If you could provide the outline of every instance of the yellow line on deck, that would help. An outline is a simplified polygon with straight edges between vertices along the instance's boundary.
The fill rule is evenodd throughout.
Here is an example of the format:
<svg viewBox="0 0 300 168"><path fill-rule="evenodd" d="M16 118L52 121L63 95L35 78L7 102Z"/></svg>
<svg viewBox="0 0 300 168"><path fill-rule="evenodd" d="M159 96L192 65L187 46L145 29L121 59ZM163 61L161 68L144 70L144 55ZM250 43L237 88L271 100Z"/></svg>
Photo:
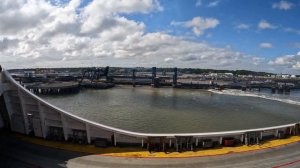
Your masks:
<svg viewBox="0 0 300 168"><path fill-rule="evenodd" d="M14 137L27 142L44 146L70 151L87 153L92 154L99 154L107 156L125 157L146 158L179 158L194 157L209 156L222 155L232 153L236 153L252 151L271 148L277 147L300 141L300 136L292 136L286 139L276 139L264 142L262 144L249 146L245 145L234 147L224 147L208 149L198 149L195 151L188 151L180 153L173 151L167 153L163 152L155 152L151 153L147 150L142 148L120 147L114 147L100 148L93 145L83 145L66 142L52 141L18 134L14 134Z"/></svg>

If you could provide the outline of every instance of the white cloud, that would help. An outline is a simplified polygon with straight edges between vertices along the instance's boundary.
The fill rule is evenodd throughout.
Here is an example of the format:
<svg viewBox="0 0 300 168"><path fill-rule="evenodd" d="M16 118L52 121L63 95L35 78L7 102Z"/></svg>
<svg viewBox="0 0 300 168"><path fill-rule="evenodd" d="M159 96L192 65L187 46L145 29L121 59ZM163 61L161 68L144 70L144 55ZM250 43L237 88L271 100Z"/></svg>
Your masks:
<svg viewBox="0 0 300 168"><path fill-rule="evenodd" d="M237 29L245 29L243 30L248 29L250 28L250 25L246 24L242 24L244 23L240 24L234 27Z"/></svg>
<svg viewBox="0 0 300 168"><path fill-rule="evenodd" d="M202 5L202 0L197 0L195 6L198 7Z"/></svg>
<svg viewBox="0 0 300 168"><path fill-rule="evenodd" d="M265 61L265 58L259 57L252 57L253 64L258 65L264 62L262 61Z"/></svg>
<svg viewBox="0 0 300 168"><path fill-rule="evenodd" d="M2 39L0 39L0 52L13 47L16 47L17 43L18 45L18 40L14 39L4 38Z"/></svg>
<svg viewBox="0 0 300 168"><path fill-rule="evenodd" d="M83 11L84 15L98 15L98 14L102 15L106 15L124 13L128 14L131 13L148 13L154 10L160 10L164 9L162 8L157 0L115 0L114 3L104 0L96 0L98 1L93 0L89 5L85 7Z"/></svg>
<svg viewBox="0 0 300 168"><path fill-rule="evenodd" d="M70 2L62 4L60 2L54 3L49 3L43 0L35 1L28 0L16 1L5 0L0 2L0 22L5 24L0 24L0 46L1 62L5 62L12 66L18 65L18 62L22 61L24 63L19 65L24 66L37 66L32 63L39 61L38 65L53 65L53 62L62 60L75 61L73 63L79 60L86 60L103 57L117 57L117 54L123 52L117 48L117 41L128 41L137 36L141 36L144 32L144 24L127 19L119 15L119 13L148 13L152 11L158 11L163 10L157 0L127 1L115 1L109 4L107 1L93 1L85 7L79 8L81 0L71 0ZM102 7L101 11L98 6Z"/></svg>
<svg viewBox="0 0 300 168"><path fill-rule="evenodd" d="M293 3L283 0L279 1L281 2L274 3L272 4L272 8L282 10L288 10L293 9L291 8L295 5Z"/></svg>
<svg viewBox="0 0 300 168"><path fill-rule="evenodd" d="M300 34L300 30L299 29L289 28L285 28L284 31L298 34L299 36Z"/></svg>
<svg viewBox="0 0 300 168"><path fill-rule="evenodd" d="M199 17L194 17L192 20L181 22L172 21L171 24L171 25L176 26L182 26L188 28L192 28L193 33L197 36L199 36L203 35L205 30L209 29L213 29L214 28L220 23L218 19L212 18L205 18L198 16Z"/></svg>
<svg viewBox="0 0 300 168"><path fill-rule="evenodd" d="M278 28L265 20L261 20L258 24L258 28L261 29L273 29Z"/></svg>
<svg viewBox="0 0 300 168"><path fill-rule="evenodd" d="M215 47L205 43L192 41L171 35L164 32L157 32L149 33L145 31L146 27L144 23L126 18L124 14L137 13L141 14L161 11L162 9L158 1L154 0L127 1L121 0L112 2L101 0L93 1L86 6L81 7L81 0L72 0L63 4L59 3L49 3L45 0L33 1L29 0L15 1L6 0L0 2L0 23L9 23L5 25L0 24L0 64L7 68L38 67L51 67L98 66L104 66L108 65L113 66L170 66L200 68L235 69L251 69L256 70L258 62L264 62L264 61L238 52L230 48ZM181 26L192 29L195 34L199 36L205 33L209 29L215 28L219 23L219 19L196 17L191 20L184 22L173 22L173 26Z"/></svg>
<svg viewBox="0 0 300 168"><path fill-rule="evenodd" d="M196 7L199 7L204 5L206 7L215 7L219 5L220 3L220 1L218 0L213 1L201 0L197 0L195 4Z"/></svg>
<svg viewBox="0 0 300 168"><path fill-rule="evenodd" d="M128 23L129 24L136 24L126 19L122 19L120 16L116 21L116 15L126 13L124 14L135 13L148 13L154 10L163 10L157 0L132 0L128 1L122 0L117 0L112 3L110 1L102 0L93 1L87 6L83 10L82 15L83 19L82 21L83 23L81 27L81 33L94 33L98 31L98 30L109 29L117 25L121 26ZM143 29L143 24L138 26Z"/></svg>
<svg viewBox="0 0 300 168"><path fill-rule="evenodd" d="M168 57L164 59L164 62L173 62L175 60L173 59L174 58Z"/></svg>
<svg viewBox="0 0 300 168"><path fill-rule="evenodd" d="M273 48L273 45L271 43L263 42L265 43L260 43L259 47L262 48L268 48L266 49L270 48Z"/></svg>
<svg viewBox="0 0 300 168"><path fill-rule="evenodd" d="M210 2L207 6L208 7L215 7L219 5L220 1L214 1Z"/></svg>
<svg viewBox="0 0 300 168"><path fill-rule="evenodd" d="M0 4L0 22L1 20L0 29L1 35L13 35L25 29L34 27L41 23L43 19L47 18L49 16L49 12L54 8L46 2L44 1L20 1L2 0Z"/></svg>
<svg viewBox="0 0 300 168"><path fill-rule="evenodd" d="M296 53L298 54L292 55L286 55L278 57L274 60L269 61L269 64L274 65L276 65L284 67L288 69L300 69L300 52Z"/></svg>

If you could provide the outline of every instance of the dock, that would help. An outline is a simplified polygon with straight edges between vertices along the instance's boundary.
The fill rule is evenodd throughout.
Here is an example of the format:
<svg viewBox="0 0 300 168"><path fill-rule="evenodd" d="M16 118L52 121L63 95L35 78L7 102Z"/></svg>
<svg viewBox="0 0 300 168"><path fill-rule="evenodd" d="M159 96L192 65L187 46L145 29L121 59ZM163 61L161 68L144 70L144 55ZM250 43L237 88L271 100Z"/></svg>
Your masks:
<svg viewBox="0 0 300 168"><path fill-rule="evenodd" d="M37 83L26 85L25 86L27 89L36 94L62 94L75 93L79 92L79 83L77 82L50 82L48 83Z"/></svg>
<svg viewBox="0 0 300 168"><path fill-rule="evenodd" d="M81 84L80 82L80 87L86 88L99 89L108 89L114 87L115 85L114 83L98 82L92 82L94 83L86 82L82 82Z"/></svg>

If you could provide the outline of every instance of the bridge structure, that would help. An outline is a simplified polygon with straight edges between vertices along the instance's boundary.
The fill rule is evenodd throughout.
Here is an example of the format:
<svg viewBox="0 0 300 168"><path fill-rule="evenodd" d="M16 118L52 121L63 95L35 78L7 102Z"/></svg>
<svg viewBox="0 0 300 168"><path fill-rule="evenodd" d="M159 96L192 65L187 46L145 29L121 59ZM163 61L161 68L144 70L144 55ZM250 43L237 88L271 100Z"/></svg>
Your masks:
<svg viewBox="0 0 300 168"><path fill-rule="evenodd" d="M106 143L113 146L126 145L130 146L132 145L149 148L154 145L159 145L161 150L171 147L179 149L184 144L191 149L198 146L205 147L211 146L209 142L219 142L220 145L230 145L230 142L223 140L237 140L241 143L248 144L252 142L257 143L267 137L279 138L287 134L299 135L299 123L294 123L277 126L262 128L242 130L216 132L196 133L146 133L134 132L113 127L91 121L75 115L57 107L47 102L25 88L20 84L14 80L7 70L2 70L0 76L0 99L1 103L0 114L0 127L8 129L14 132L47 139L52 139L64 141L71 141L81 143L97 143L101 145Z"/></svg>
<svg viewBox="0 0 300 168"><path fill-rule="evenodd" d="M171 86L175 87L177 84L177 68L175 68L169 72L165 71L159 71L156 67L152 67L152 68L147 70L143 72L138 69L139 68L133 68L131 72L123 74L117 74L109 75L110 78L112 78L114 83L119 84L132 84L134 88L137 85L150 85L153 87L167 86Z"/></svg>

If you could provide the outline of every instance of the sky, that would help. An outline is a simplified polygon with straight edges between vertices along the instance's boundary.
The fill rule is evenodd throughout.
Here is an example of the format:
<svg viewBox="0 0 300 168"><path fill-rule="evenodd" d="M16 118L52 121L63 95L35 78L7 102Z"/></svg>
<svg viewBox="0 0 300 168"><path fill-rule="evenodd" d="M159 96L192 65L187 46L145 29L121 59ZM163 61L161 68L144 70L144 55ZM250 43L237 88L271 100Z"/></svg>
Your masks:
<svg viewBox="0 0 300 168"><path fill-rule="evenodd" d="M169 67L192 68L228 69L233 70L240 69L278 73L300 74L300 0L13 0L0 0L0 65L6 69L19 68L36 68L102 66L141 67Z"/></svg>

